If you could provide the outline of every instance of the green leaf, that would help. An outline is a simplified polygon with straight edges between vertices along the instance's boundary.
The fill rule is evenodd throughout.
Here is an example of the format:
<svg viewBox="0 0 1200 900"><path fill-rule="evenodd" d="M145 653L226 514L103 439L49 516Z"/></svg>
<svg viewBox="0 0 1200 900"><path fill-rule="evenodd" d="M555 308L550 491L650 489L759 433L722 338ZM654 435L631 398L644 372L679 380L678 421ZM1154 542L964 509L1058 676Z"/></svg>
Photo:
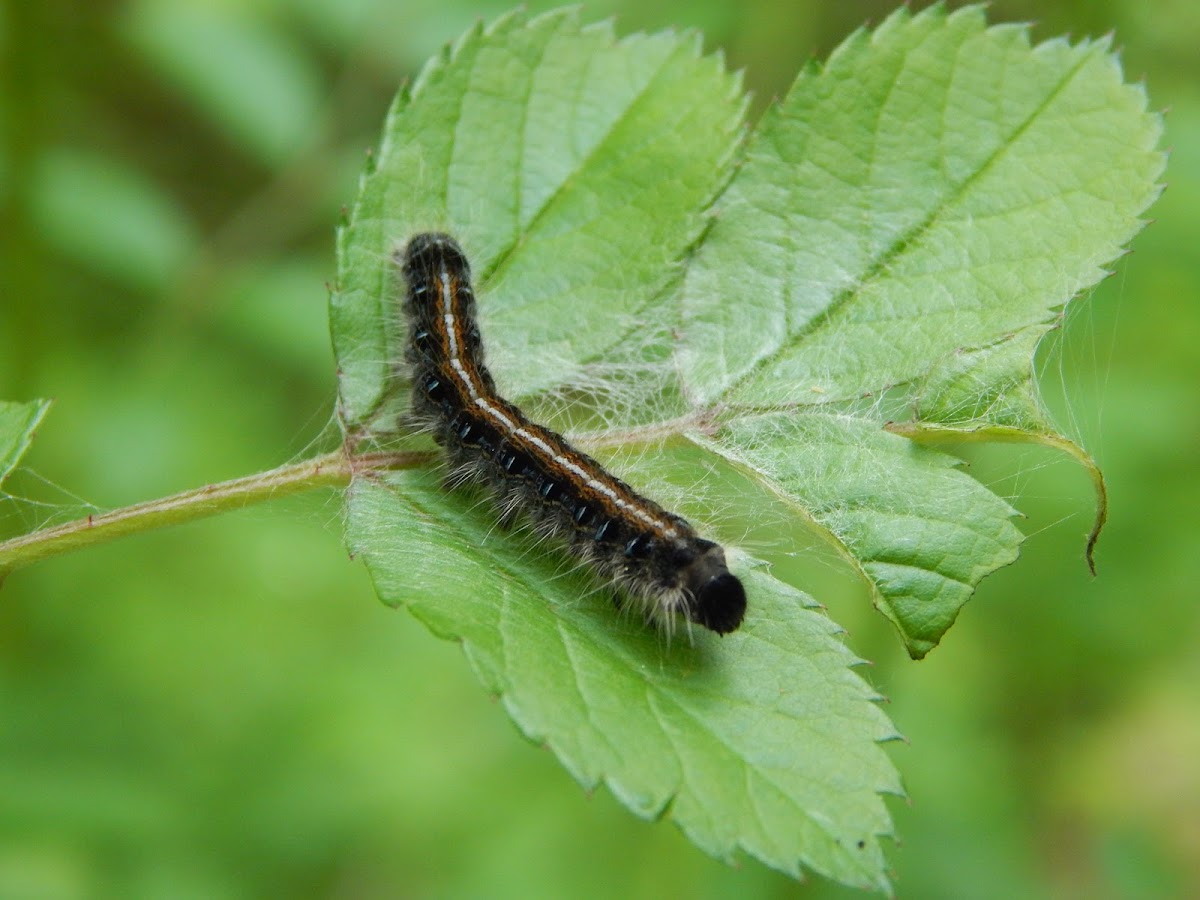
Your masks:
<svg viewBox="0 0 1200 900"><path fill-rule="evenodd" d="M949 15L940 5L913 16L901 9L872 33L860 30L835 52L826 66L803 72L785 102L768 114L738 174L716 206L713 229L689 268L682 298L685 324L678 356L686 390L696 405L721 404L726 418L736 418L740 409L798 409L842 401L878 429L894 408L867 398L908 394L926 417L969 416L984 424L1024 429L1043 438L1054 434L1036 396L1031 370L1033 349L1072 298L1097 282L1142 224L1138 217L1159 193L1161 122L1146 112L1144 91L1124 84L1108 40L1030 44L1023 26L987 27L981 7L968 7ZM914 566L909 577L861 564L880 607L898 627L912 656L923 656L939 639L983 576L1014 558L1020 536L1005 524L1006 508L979 495L971 526L1007 542L1004 550L988 545L978 558L946 559L947 572L930 565L944 550L974 552L965 542L913 552L903 543L871 550ZM771 480L814 519L822 522L822 507L810 507L813 494L785 473ZM925 496L917 504L936 511L937 480L908 485ZM846 480L877 484L872 472L854 469L850 456L841 461ZM1104 514L1102 481L1099 517L1088 544L1089 555ZM949 591L948 572L967 576Z"/></svg>
<svg viewBox="0 0 1200 900"><path fill-rule="evenodd" d="M701 849L730 860L738 848L798 877L802 865L862 887L888 888L877 836L892 829L879 792L900 793L897 775L878 743L896 736L868 686L847 668L856 663L811 599L772 578L746 558L737 560L755 604L755 617L724 640L705 630L665 644L659 636L613 612L610 601L578 574L565 575L517 533L498 534L470 497L446 493L428 473L399 473L386 484L358 483L354 489L348 538L352 552L363 554L379 594L387 603L405 605L436 634L459 641L485 688L497 695L525 736L549 747L584 788L606 784L631 811L646 818L670 815Z"/></svg>
<svg viewBox="0 0 1200 900"><path fill-rule="evenodd" d="M37 427L50 407L51 401L47 400L23 402L0 401L0 486L18 464L29 447Z"/></svg>
<svg viewBox="0 0 1200 900"><path fill-rule="evenodd" d="M919 378L950 353L987 344L1031 324L1049 328L1066 302L1107 274L1104 268L1143 224L1136 218L1157 195L1162 164L1159 119L1146 113L1143 90L1125 85L1107 39L1070 44L1058 39L1031 49L1023 26L987 27L980 6L948 14L938 5L914 17L901 9L872 33L860 30L836 51L824 69L803 72L784 103L769 113L737 177L718 204L712 232L689 271L684 297L687 326L681 356L688 388L699 403L720 400L759 406L856 398Z"/></svg>
<svg viewBox="0 0 1200 900"><path fill-rule="evenodd" d="M1159 125L1140 90L1126 86L1106 42L1030 44L1022 27L988 28L978 7L948 14L938 6L915 16L901 9L872 33L856 32L823 68L810 67L739 155L744 97L718 60L698 56L696 41L669 34L614 40L608 26L580 28L574 12L509 17L468 34L434 61L396 101L350 217L339 233L339 277L331 299L331 329L339 363L341 419L351 439L401 437L406 388L394 253L416 231L452 231L471 258L489 364L501 389L565 425L588 424L587 450L623 449L616 472L650 494L690 480L695 495L731 464L789 509L798 529L816 523L837 542L916 657L934 647L984 575L1015 559L1021 539L1011 507L922 442L957 415L975 426L1049 429L1029 369L1033 347L1072 297L1094 283L1140 225L1137 217L1157 193ZM499 529L479 496L439 489L430 470L353 483L348 538L387 602L407 606L438 635L461 641L472 665L530 739L546 743L585 786L605 783L639 816L669 815L703 849L726 858L739 849L794 875L804 866L853 884L887 889L878 837L892 828L878 795L899 790L897 776L877 744L895 735L835 631L806 598L735 549L734 566L749 584L750 607L742 630L721 640L706 632L669 642L622 619L554 549ZM725 519L753 518L762 493L717 516L699 500L676 506L718 537ZM691 448L684 472L653 471L652 446ZM919 416L908 424L891 421L911 407Z"/></svg>
<svg viewBox="0 0 1200 900"><path fill-rule="evenodd" d="M583 359L599 354L638 324L638 315L679 271L680 260L703 228L702 211L727 178L744 106L738 79L725 73L719 59L698 56L698 39L667 33L614 40L609 24L581 28L573 11L532 18L512 14L485 31L478 27L424 69L410 93L402 91L388 117L375 169L364 178L350 223L339 232L339 281L331 302L334 341L340 365L343 417L357 426L367 421L386 395L393 361L403 356L389 335L396 287L390 254L416 231L445 230L456 233L472 261L477 289L508 300L482 309L483 328L504 351L506 390L521 396L570 380Z"/></svg>
<svg viewBox="0 0 1200 900"><path fill-rule="evenodd" d="M879 837L892 829L879 792L898 792L898 776L877 743L895 735L830 622L808 608L812 601L754 568L750 573L757 621L723 642L706 633L670 642L618 616L584 576L564 577L561 556L537 551L520 535L495 533L495 523L475 499L442 491L427 474L413 472L381 485L359 481L351 491L349 546L366 560L382 598L406 605L436 633L460 641L484 683L499 695L524 734L547 745L588 788L604 782L639 816L669 815L703 849L727 859L741 849L797 876L802 865L861 886L886 887ZM340 236L342 269L331 312L341 371L343 416L354 426L368 426L391 386L388 360L400 357L391 326L397 287L388 256L412 231L443 227L461 235L471 255L481 295L509 298L482 311L490 352L510 391L528 394L573 378L587 362L630 333L655 297L679 281L679 263L701 232L704 209L727 178L744 103L734 79L696 51L696 41L668 34L615 41L607 27L580 29L572 12L531 19L515 16L467 35L450 54L435 61L390 115L376 169L367 175L352 219Z"/></svg>

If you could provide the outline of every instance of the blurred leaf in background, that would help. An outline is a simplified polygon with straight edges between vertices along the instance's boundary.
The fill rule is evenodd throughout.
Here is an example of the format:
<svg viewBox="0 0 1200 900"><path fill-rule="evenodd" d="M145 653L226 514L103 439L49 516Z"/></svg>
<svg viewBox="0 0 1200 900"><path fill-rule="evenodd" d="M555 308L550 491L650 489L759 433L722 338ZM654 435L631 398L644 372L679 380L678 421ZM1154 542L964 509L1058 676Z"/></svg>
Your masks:
<svg viewBox="0 0 1200 900"><path fill-rule="evenodd" d="M474 683L457 650L375 602L364 572L340 551L340 500L310 496L59 559L10 577L0 597L0 896L500 895L850 895L826 883L800 887L752 863L737 871L705 858L673 830L631 820L604 791L586 801L552 760L523 744ZM58 401L0 500L4 535L41 524L268 467L300 453L325 430L335 392L323 284L333 273L333 229L398 83L478 18L494 19L509 3L257 2L10 3L0 8L0 397ZM1200 202L1200 10L1188 4L997 2L988 9L991 21L1038 19L1035 37L1115 31L1129 77L1146 73L1153 105L1170 108L1171 184L1130 256L1039 355L1043 387L1059 395L1058 417L1098 458L1108 477L1113 508L1091 581L1081 558L1092 503L1086 475L1048 453L1000 448L964 450L974 472L1029 511L1022 562L987 581L945 645L920 664L909 663L855 581L821 553L798 556L799 578L850 627L853 651L877 662L871 676L912 745L895 753L914 805L893 808L903 845L892 854L898 889L907 896L1193 896L1200 886L1200 608L1196 603L1200 352L1200 259L1193 214ZM757 92L756 109L784 91L808 56L822 57L865 19L882 20L891 3L703 3L589 4L587 19L617 13L621 32L697 25Z"/></svg>

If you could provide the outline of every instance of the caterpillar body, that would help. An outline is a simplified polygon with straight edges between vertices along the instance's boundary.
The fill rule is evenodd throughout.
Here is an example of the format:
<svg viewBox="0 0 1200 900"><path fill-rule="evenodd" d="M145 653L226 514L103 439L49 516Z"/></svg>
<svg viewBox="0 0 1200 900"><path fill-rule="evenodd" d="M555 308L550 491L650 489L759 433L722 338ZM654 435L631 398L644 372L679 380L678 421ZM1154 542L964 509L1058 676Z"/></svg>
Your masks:
<svg viewBox="0 0 1200 900"><path fill-rule="evenodd" d="M406 357L412 376L412 416L445 449L453 480L486 484L495 497L502 519L522 514L541 533L558 538L568 550L617 587L622 599L630 599L648 620L669 631L678 616L722 634L738 629L746 608L746 594L740 580L728 570L722 547L699 536L688 522L642 496L553 431L531 421L519 408L499 395L484 360L468 261L458 243L446 234L426 233L414 236L396 257L406 284L404 308L408 326Z"/></svg>

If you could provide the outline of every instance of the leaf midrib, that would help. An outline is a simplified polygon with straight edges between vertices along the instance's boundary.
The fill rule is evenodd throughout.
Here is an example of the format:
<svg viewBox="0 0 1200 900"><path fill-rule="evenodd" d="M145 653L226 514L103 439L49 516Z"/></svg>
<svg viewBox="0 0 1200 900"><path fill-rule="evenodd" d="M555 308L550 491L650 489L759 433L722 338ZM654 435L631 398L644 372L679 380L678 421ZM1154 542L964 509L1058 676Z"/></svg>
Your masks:
<svg viewBox="0 0 1200 900"><path fill-rule="evenodd" d="M479 281L482 288L499 280L511 262L516 251L527 237L533 233L570 186L577 182L580 172L586 171L603 150L610 149L613 135L643 101L668 66L675 60L680 48L677 44L626 105L620 114L613 119L603 134L568 174L543 201L524 226L518 225L519 238L502 252L496 255L488 266L481 271ZM518 185L526 160L526 147L524 130L522 130L520 161L517 174ZM528 110L532 93L532 78L529 91L525 97L524 110ZM542 49L543 59L550 41ZM603 48L606 53L612 46ZM612 47L621 42L614 41Z"/></svg>

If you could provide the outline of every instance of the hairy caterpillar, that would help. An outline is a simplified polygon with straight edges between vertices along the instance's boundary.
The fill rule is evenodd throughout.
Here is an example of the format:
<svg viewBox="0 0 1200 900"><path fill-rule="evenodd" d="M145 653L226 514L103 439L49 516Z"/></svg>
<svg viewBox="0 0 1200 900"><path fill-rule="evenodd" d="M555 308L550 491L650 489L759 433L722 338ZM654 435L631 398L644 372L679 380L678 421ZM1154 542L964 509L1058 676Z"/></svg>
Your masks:
<svg viewBox="0 0 1200 900"><path fill-rule="evenodd" d="M609 580L652 621L669 630L677 614L723 635L739 628L747 602L742 583L727 568L723 548L700 537L686 521L639 494L551 430L530 421L516 406L500 396L484 363L468 263L458 243L446 234L427 233L416 235L396 257L407 285L404 307L409 326L406 358L411 367L413 416L445 449L454 480L481 482L493 491L503 518L522 512L541 532L561 538L571 552Z"/></svg>

